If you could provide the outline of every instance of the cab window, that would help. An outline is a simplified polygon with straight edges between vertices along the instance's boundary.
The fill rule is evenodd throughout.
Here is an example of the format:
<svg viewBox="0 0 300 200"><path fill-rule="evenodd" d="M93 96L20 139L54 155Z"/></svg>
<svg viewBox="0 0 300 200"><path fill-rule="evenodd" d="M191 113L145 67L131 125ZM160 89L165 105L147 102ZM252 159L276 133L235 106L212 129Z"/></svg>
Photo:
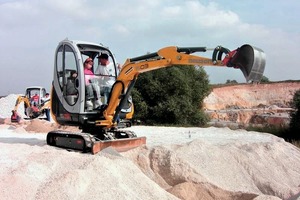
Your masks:
<svg viewBox="0 0 300 200"><path fill-rule="evenodd" d="M78 86L79 82L77 79L78 68L77 67L76 58L75 54L73 50L70 46L66 45L63 45L58 49L56 59L57 75L60 87L62 91L63 95L65 99L68 104L73 105L77 102L78 96Z"/></svg>

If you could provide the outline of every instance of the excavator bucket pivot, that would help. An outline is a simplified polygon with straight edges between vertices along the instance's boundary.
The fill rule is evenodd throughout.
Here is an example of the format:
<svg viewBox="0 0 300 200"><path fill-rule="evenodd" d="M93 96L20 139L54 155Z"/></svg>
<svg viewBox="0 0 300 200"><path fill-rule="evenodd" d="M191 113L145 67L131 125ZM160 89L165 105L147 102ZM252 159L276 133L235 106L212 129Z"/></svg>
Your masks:
<svg viewBox="0 0 300 200"><path fill-rule="evenodd" d="M232 67L239 68L242 72L245 77L247 82L251 81L254 82L260 82L264 72L266 61L266 57L264 52L260 49L256 47L246 44L235 50L232 56L232 57L227 65L228 67L229 65Z"/></svg>
<svg viewBox="0 0 300 200"><path fill-rule="evenodd" d="M101 141L97 141L93 143L92 148L92 154L95 154L104 149L108 147L112 147L114 149L119 152L122 152L135 148L144 144L146 144L146 137L136 137L134 138L129 138L113 140Z"/></svg>

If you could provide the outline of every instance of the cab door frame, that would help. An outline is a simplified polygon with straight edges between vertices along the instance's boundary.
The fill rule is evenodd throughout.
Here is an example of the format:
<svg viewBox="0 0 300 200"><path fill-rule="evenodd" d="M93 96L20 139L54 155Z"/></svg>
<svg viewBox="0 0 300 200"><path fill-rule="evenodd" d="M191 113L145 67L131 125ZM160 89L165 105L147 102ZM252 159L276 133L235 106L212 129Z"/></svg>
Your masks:
<svg viewBox="0 0 300 200"><path fill-rule="evenodd" d="M80 53L70 42L66 41L62 41L57 48L55 56L55 70L53 86L54 86L58 98L63 107L68 113L73 114L71 113L78 114L82 109L82 93L84 93L84 89L82 92L82 75L81 70L82 72L81 58ZM76 88L78 92L77 97L74 102L75 103L70 103L66 90L68 78L71 76L71 71L76 71L78 75L75 81L76 83ZM70 66L73 65L73 67Z"/></svg>

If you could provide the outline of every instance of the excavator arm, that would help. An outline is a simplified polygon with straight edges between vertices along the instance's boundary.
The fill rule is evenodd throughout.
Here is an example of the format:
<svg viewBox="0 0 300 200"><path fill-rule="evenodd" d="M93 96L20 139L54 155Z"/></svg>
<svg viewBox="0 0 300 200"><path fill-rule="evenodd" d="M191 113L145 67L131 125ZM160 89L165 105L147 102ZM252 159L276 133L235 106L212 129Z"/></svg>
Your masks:
<svg viewBox="0 0 300 200"><path fill-rule="evenodd" d="M214 49L208 49L205 47L185 47L183 48L174 46L163 48L158 51L157 52L129 59L126 60L118 77L112 89L110 99L106 109L102 112L106 120L97 120L95 125L99 126L112 127L116 126L116 120L119 113L122 108L123 101L125 101L129 95L139 74L142 73L171 66L180 65L212 66L227 67L233 67L241 70L247 81L258 82L261 80L264 71L265 63L265 53L260 49L248 45L244 45L234 51L230 51L226 48L219 46ZM213 50L212 58L208 58L196 55L192 53L205 52L209 50Z"/></svg>
<svg viewBox="0 0 300 200"><path fill-rule="evenodd" d="M11 122L19 122L19 119L18 119L20 116L18 112L19 105L23 102L24 102L24 106L26 110L27 107L30 107L30 103L27 97L25 96L18 96L18 98L16 100L14 108L12 111L11 120ZM26 114L26 111L25 112Z"/></svg>
<svg viewBox="0 0 300 200"><path fill-rule="evenodd" d="M15 107L14 105L14 110L17 111L19 106L23 101L25 105L25 107L30 107L30 103L27 97L25 96L18 96L18 98L16 100Z"/></svg>

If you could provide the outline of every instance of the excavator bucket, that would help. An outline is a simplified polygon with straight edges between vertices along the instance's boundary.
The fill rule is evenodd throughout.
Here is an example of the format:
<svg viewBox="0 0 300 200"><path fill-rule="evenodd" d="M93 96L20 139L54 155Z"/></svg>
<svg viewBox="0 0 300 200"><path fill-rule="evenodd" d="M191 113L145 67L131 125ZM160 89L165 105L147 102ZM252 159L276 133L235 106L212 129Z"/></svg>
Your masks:
<svg viewBox="0 0 300 200"><path fill-rule="evenodd" d="M17 111L18 110L12 110L11 121L13 123L19 123L21 118Z"/></svg>
<svg viewBox="0 0 300 200"><path fill-rule="evenodd" d="M146 137L138 137L134 138L130 138L113 140L103 141L97 141L93 143L92 148L92 154L95 154L108 147L110 147L114 149L119 152L122 152L135 148L144 144L146 144Z"/></svg>
<svg viewBox="0 0 300 200"><path fill-rule="evenodd" d="M264 52L260 49L247 44L242 46L238 49L237 50L235 54L230 61L233 66L240 69L243 73L245 77L247 82L251 81L254 82L260 82L264 72L266 61L266 57Z"/></svg>

